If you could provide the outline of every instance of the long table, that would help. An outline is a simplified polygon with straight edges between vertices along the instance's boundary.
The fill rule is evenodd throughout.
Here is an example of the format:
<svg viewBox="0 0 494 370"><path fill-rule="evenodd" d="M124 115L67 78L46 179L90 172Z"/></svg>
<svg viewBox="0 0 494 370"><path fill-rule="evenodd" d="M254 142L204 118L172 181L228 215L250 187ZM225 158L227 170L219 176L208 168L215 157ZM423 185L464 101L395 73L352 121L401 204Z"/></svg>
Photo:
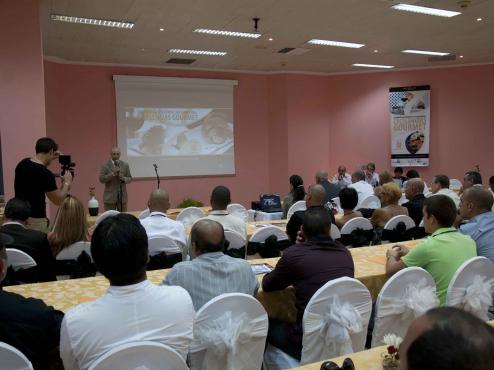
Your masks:
<svg viewBox="0 0 494 370"><path fill-rule="evenodd" d="M41 299L50 305L62 311L66 311L80 303L94 300L103 295L109 286L108 281L102 276L88 278L67 280L5 287L5 290L17 293L27 297L33 297ZM385 273L386 251L392 244L350 249L355 265L355 277L363 283L369 290L374 302L387 277ZM256 297L263 305L270 317L285 321L294 322L296 317L294 287L289 287L281 291L271 292L264 292L260 286ZM160 284L169 271L168 269L148 271L148 279L155 284ZM274 267L280 258L271 258L269 259L255 259L247 261L252 264L264 263ZM412 249L419 242L419 240L415 240L401 243ZM258 274L258 278L261 283L262 276Z"/></svg>

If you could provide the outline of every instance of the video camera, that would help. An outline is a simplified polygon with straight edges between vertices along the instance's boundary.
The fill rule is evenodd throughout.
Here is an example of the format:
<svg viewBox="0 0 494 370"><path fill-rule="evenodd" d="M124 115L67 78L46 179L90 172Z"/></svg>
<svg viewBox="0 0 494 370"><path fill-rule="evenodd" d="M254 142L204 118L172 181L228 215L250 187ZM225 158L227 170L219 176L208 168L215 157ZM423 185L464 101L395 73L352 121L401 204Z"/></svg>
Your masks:
<svg viewBox="0 0 494 370"><path fill-rule="evenodd" d="M75 163L71 161L71 155L59 155L59 162L61 166L61 176L63 176L68 170L72 175L73 178L74 176L74 168L76 165Z"/></svg>

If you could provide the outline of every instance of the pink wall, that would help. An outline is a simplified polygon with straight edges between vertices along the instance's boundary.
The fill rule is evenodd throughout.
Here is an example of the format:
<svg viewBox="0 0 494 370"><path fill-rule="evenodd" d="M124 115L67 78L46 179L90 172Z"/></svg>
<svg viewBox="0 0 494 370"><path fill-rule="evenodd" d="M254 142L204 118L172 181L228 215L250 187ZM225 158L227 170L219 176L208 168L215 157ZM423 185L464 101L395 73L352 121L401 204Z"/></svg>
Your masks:
<svg viewBox="0 0 494 370"><path fill-rule="evenodd" d="M366 161L375 161L378 171L385 169L390 170L390 144L388 102L388 87L419 85L431 85L431 122L430 167L416 169L428 183L436 173L444 173L453 178L463 179L464 172L479 164L485 186L489 176L494 175L494 147L491 142L494 135L494 124L492 111L494 102L494 65L437 69L332 76L328 77L330 116L330 167L334 171L340 163L346 165L349 171Z"/></svg>
<svg viewBox="0 0 494 370"><path fill-rule="evenodd" d="M22 1L2 1L0 15L0 44L2 48L0 60L0 128L5 194L7 199L13 195L14 171L16 164L23 158L34 155L35 141L40 137L45 136L46 129L45 118L45 105L42 52L38 0L24 0ZM16 35L15 39L12 35Z"/></svg>

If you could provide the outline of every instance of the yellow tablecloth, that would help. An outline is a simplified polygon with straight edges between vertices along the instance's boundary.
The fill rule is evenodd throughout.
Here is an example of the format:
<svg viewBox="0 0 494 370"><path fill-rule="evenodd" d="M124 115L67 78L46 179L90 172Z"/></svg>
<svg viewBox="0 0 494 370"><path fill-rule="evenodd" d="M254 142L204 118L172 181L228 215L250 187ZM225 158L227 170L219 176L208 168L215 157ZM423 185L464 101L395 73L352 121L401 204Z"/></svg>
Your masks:
<svg viewBox="0 0 494 370"><path fill-rule="evenodd" d="M109 285L107 280L102 276L79 279L5 287L4 289L28 297L40 298L57 309L64 311L80 303L93 300L103 295ZM355 277L364 283L370 291L374 301L387 278L384 272L385 266L385 253L391 244L351 249L355 267ZM286 321L295 321L296 316L294 288L290 287L284 290L275 292L263 292L260 287L256 298L263 304L270 317ZM156 270L148 272L148 279L155 284L159 284L170 270ZM267 263L273 267L277 264L278 258L249 260L250 264L261 263ZM402 243L409 247L415 246L419 241L411 241ZM258 276L260 283L263 276Z"/></svg>

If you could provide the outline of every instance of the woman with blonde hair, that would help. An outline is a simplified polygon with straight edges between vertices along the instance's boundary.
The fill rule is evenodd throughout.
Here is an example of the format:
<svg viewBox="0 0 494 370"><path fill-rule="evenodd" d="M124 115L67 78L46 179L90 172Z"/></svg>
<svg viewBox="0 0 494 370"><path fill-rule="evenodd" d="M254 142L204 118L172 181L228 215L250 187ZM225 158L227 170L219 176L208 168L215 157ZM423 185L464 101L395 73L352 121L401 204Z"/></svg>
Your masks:
<svg viewBox="0 0 494 370"><path fill-rule="evenodd" d="M386 183L378 188L376 188L376 196L380 199L381 203L381 208L376 209L373 214L370 220L372 224L376 227L382 227L393 217L399 215L408 215L408 211L405 207L398 205L398 203L402 195L400 188L393 182L389 182L391 183Z"/></svg>
<svg viewBox="0 0 494 370"><path fill-rule="evenodd" d="M53 230L48 235L48 239L54 256L58 255L63 249L79 241L88 241L88 231L86 211L81 201L77 198L73 196L68 196L63 201L59 208Z"/></svg>

